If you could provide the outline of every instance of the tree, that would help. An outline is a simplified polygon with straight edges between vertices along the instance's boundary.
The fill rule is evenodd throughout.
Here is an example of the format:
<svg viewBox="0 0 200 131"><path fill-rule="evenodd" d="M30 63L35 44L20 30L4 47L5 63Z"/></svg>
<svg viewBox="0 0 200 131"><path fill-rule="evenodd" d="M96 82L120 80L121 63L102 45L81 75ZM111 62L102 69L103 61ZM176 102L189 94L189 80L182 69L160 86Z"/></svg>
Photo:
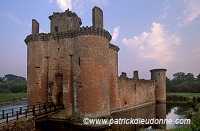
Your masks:
<svg viewBox="0 0 200 131"><path fill-rule="evenodd" d="M3 82L3 78L1 76L0 78L0 82Z"/></svg>
<svg viewBox="0 0 200 131"><path fill-rule="evenodd" d="M167 76L166 79L166 91L169 92L173 92L173 84L169 78Z"/></svg>
<svg viewBox="0 0 200 131"><path fill-rule="evenodd" d="M188 92L195 93L200 92L200 72L199 74L196 79L195 79L193 74L191 73L186 74L182 72L178 72L172 75L175 77L171 80L167 78L166 81L167 88L167 92Z"/></svg>
<svg viewBox="0 0 200 131"><path fill-rule="evenodd" d="M12 74L8 74L4 76L3 79L5 81L26 81L26 78L19 76L17 76Z"/></svg>
<svg viewBox="0 0 200 131"><path fill-rule="evenodd" d="M185 78L185 73L181 72L179 72L174 74L173 74L176 84L179 84L184 81L186 77Z"/></svg>
<svg viewBox="0 0 200 131"><path fill-rule="evenodd" d="M27 92L27 83L26 78L19 76L17 76L12 74L8 74L6 75L2 78L0 77L1 78L0 81L0 93L14 93L23 92Z"/></svg>
<svg viewBox="0 0 200 131"><path fill-rule="evenodd" d="M200 81L200 72L199 75L198 75L196 80Z"/></svg>
<svg viewBox="0 0 200 131"><path fill-rule="evenodd" d="M185 76L187 81L193 81L195 79L193 74L191 73L189 73Z"/></svg>

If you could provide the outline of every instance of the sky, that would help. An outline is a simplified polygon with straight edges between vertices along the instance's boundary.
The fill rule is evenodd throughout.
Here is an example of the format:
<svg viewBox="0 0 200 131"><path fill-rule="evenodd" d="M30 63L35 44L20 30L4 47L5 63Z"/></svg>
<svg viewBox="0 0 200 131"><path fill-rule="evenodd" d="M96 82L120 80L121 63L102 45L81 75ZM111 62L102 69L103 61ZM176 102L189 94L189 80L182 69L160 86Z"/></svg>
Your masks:
<svg viewBox="0 0 200 131"><path fill-rule="evenodd" d="M1 0L0 3L0 76L2 77L7 74L13 74L25 77L27 76L27 47L24 41L27 35L31 34L31 23L32 19L36 19L40 24L40 32L46 33L50 32L50 20L47 18L55 12L62 12L65 10L69 9L77 14L82 20L82 26L92 26L92 7L97 6L103 10L104 16L104 27L112 36L111 43L120 47L119 58L119 75L123 72L127 73L128 77L133 77L133 71L138 70L140 79L150 79L150 69L163 68L167 69L167 77L173 78L173 74L178 72L193 73L195 77L200 73L200 0Z"/></svg>

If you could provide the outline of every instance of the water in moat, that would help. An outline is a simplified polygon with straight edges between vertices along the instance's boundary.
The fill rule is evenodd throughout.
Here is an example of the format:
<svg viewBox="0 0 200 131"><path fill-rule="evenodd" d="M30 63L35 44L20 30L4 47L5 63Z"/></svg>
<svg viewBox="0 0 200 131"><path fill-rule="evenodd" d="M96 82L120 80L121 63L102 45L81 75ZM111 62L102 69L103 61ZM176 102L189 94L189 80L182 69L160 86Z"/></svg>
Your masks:
<svg viewBox="0 0 200 131"><path fill-rule="evenodd" d="M1 105L0 106L0 111L3 110L5 110L13 108L18 108L23 106L27 106L27 100L22 100L24 101L15 102L7 104Z"/></svg>
<svg viewBox="0 0 200 131"><path fill-rule="evenodd" d="M111 115L114 119L117 118L127 118L127 119L131 118L135 119L136 118L150 119L154 118L163 119L174 119L172 120L185 118L185 115L182 113L189 110L193 112L194 108L191 104L183 103L168 103L166 104L154 104L147 106L139 108L116 113L114 113ZM111 125L110 127L95 129L96 130L126 130L131 131L136 130L141 128L142 129L174 129L186 126L184 125L177 125L173 124L161 125L142 125L136 124L138 125ZM94 130L94 128L92 129L84 129L81 127L76 127L71 125L60 123L55 123L57 124L46 122L38 122L40 123L36 123L36 130L39 131L47 131L45 130L54 131L58 130L60 131L69 130L73 131L86 130ZM27 105L27 101L23 101L19 102L15 102L13 103L0 106L0 110L3 110L11 108L17 108L21 106L25 106Z"/></svg>

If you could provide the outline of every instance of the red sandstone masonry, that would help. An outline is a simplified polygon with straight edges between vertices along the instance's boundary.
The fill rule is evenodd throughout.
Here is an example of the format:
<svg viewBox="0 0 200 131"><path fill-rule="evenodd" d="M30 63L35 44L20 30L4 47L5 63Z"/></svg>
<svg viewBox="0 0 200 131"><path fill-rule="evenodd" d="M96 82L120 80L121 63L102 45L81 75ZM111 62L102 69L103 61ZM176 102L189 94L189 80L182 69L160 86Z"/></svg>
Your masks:
<svg viewBox="0 0 200 131"><path fill-rule="evenodd" d="M101 9L96 6L93 10L93 26L89 27L80 27L81 23L81 19L74 13L68 10L60 13L54 13L49 17L51 21L51 29L50 33L39 33L39 23L35 20L33 20L33 33L25 38L25 42L27 45L27 67L28 89L28 104L32 104L50 102L58 103L59 102L63 102L66 109L56 115L52 115L51 117L58 118L66 118L72 115L78 114L80 116L86 116L95 117L109 115L111 111L120 110L155 101L166 101L166 69L159 69L151 70L152 80L142 80L138 78L137 70L134 78L127 78L125 72L118 78L118 55L119 47L109 43L112 37L109 32L103 29L103 13Z"/></svg>
<svg viewBox="0 0 200 131"><path fill-rule="evenodd" d="M119 79L119 90L118 94L119 98L119 108L123 108L130 107L146 103L155 101L155 84L153 80L142 80L138 79L136 80L132 78L128 78L125 76L120 76Z"/></svg>

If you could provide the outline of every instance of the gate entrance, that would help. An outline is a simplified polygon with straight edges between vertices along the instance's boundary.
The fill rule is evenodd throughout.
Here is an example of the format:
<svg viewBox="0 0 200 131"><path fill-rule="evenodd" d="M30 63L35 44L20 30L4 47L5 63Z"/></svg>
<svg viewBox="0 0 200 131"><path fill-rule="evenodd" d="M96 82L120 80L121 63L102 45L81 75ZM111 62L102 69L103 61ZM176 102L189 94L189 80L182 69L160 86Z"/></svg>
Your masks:
<svg viewBox="0 0 200 131"><path fill-rule="evenodd" d="M56 85L57 89L56 94L56 103L60 104L63 103L63 75L62 74L58 74L57 76L56 74Z"/></svg>

